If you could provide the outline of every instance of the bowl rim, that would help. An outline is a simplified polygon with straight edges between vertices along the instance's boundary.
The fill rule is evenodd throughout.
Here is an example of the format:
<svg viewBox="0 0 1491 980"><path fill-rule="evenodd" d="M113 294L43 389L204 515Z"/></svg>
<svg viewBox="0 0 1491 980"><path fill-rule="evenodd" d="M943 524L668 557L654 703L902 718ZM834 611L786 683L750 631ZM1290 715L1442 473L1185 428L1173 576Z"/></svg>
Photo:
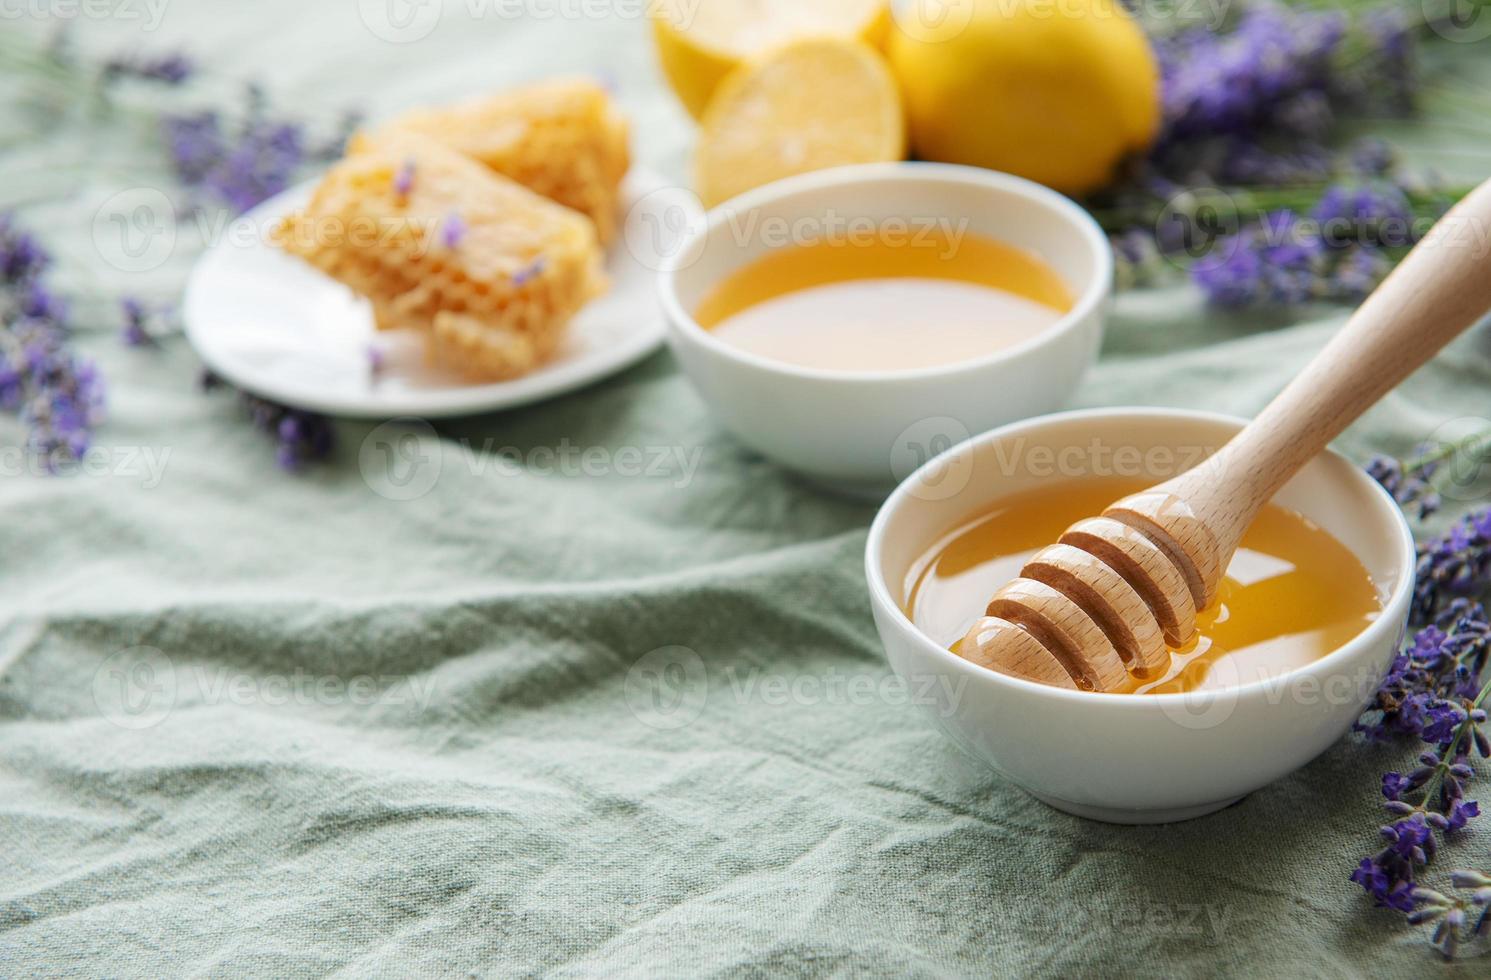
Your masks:
<svg viewBox="0 0 1491 980"><path fill-rule="evenodd" d="M1019 359L1048 345L1055 345L1099 312L1112 293L1114 258L1108 239L1094 218L1072 199L1038 183L1006 173L963 165L915 161L843 165L784 178L740 194L710 209L663 262L658 277L658 292L670 334L686 339L716 355L773 374L808 380L856 386L957 378ZM803 367L748 352L720 340L699 324L677 297L677 278L687 267L684 260L734 213L764 206L791 195L853 184L929 181L1006 193L1045 206L1077 232L1094 259L1094 272L1070 308L1057 321L1021 343L981 357L936 366L904 370L854 371Z"/></svg>
<svg viewBox="0 0 1491 980"><path fill-rule="evenodd" d="M872 604L895 619L921 645L930 649L953 669L964 669L991 683L1034 695L1051 697L1074 704L1099 704L1135 709L1149 703L1161 708L1179 703L1192 707L1212 699L1243 697L1288 685L1295 679L1325 668L1328 672L1374 642L1385 631L1401 629L1399 617L1388 613L1401 605L1406 613L1415 581L1416 546L1408 521L1399 505L1384 488L1342 454L1328 447L1321 453L1338 459L1365 485L1392 517L1401 560L1397 585L1382 603L1382 614L1353 637L1323 657L1279 674L1242 684L1198 691L1144 694L1109 693L1058 688L978 666L936 643L914 624L892 597L880 571L882 544L892 513L906 504L911 486L932 470L968 448L993 441L1025 427L1046 423L1119 418L1186 420L1244 425L1251 420L1218 412L1195 409L1119 406L1064 411L1021 420L972 436L931 459L907 476L881 505L868 531L865 554L865 574Z"/></svg>

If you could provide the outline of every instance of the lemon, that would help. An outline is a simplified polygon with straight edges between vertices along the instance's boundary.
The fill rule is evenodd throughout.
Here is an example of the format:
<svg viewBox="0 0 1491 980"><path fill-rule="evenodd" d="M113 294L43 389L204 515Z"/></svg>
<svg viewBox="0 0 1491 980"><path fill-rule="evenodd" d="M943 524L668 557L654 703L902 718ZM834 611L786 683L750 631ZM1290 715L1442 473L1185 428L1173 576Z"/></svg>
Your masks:
<svg viewBox="0 0 1491 980"><path fill-rule="evenodd" d="M861 42L828 38L794 41L735 71L721 83L703 119L694 163L696 192L708 207L755 187L783 177L839 165L903 159L905 151L905 126L898 88L886 62L876 51Z"/></svg>
<svg viewBox="0 0 1491 980"><path fill-rule="evenodd" d="M663 70L678 97L696 119L702 117L709 100L721 81L746 61L788 41L809 36L829 36L857 39L876 45L882 44L889 20L888 0L657 0L648 4L656 47Z"/></svg>
<svg viewBox="0 0 1491 980"><path fill-rule="evenodd" d="M924 159L975 165L1023 176L1070 194L1092 192L1109 182L1120 159L1151 144L1160 123L1158 66L1142 30L1114 0L912 0L899 11L887 43L890 60L903 89L913 152Z"/></svg>

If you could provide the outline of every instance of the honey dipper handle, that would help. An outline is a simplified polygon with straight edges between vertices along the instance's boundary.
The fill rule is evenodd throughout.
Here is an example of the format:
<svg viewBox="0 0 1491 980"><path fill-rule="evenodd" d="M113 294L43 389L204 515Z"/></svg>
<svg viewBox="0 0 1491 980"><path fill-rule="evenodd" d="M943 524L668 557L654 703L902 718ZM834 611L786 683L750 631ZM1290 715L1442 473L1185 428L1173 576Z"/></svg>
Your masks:
<svg viewBox="0 0 1491 980"><path fill-rule="evenodd" d="M1181 543L1187 553L1212 552L1196 561L1198 598L1209 602L1245 529L1282 485L1360 415L1491 308L1491 180L1487 180L1447 213L1360 307L1308 366L1247 426L1210 461L1148 492L1146 509L1170 507L1185 512L1164 522L1171 532L1187 531Z"/></svg>

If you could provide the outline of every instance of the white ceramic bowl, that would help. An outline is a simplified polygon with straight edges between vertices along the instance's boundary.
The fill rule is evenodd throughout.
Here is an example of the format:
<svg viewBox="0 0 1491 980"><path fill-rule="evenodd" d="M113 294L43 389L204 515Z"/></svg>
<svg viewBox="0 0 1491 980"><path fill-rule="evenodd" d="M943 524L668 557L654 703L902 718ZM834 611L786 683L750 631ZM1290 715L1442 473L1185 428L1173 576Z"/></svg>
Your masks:
<svg viewBox="0 0 1491 980"><path fill-rule="evenodd" d="M906 573L933 542L1000 498L1053 480L1109 473L1161 480L1193 464L1197 454L1217 449L1245 423L1223 415L1154 409L1108 409L1065 413L1006 426L950 450L914 473L886 500L868 535L866 569L874 617L891 666L920 690L943 692L932 712L957 744L1042 800L1078 816L1123 823L1165 822L1195 817L1218 809L1307 763L1345 733L1371 698L1400 644L1412 595L1414 542L1400 508L1366 473L1331 451L1312 460L1274 499L1329 531L1360 559L1378 586L1383 613L1352 641L1310 665L1271 679L1238 678L1228 687L1185 694L1119 695L1063 690L990 671L966 662L919 631L903 611Z"/></svg>
<svg viewBox="0 0 1491 980"><path fill-rule="evenodd" d="M1069 199L1030 181L982 169L930 163L899 163L836 168L782 180L747 193L713 210L682 242L661 273L661 291L670 345L690 380L726 427L745 443L783 465L839 489L882 494L934 454L978 431L1056 409L1064 402L1096 356L1111 289L1112 253L1106 238L1089 215ZM1034 252L1059 274L1076 300L1072 310L1048 330L1018 346L978 359L937 368L869 373L813 370L747 353L717 339L694 320L692 312L713 285L771 249L841 230L901 220L914 233L939 220Z"/></svg>

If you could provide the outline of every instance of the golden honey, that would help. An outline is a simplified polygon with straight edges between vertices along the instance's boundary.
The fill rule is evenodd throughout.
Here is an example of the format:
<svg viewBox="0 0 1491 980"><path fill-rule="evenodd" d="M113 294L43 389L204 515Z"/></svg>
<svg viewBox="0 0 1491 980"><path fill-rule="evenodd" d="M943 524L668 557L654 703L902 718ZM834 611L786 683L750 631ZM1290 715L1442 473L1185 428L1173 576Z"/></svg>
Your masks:
<svg viewBox="0 0 1491 980"><path fill-rule="evenodd" d="M1134 680L1121 693L1180 692L1242 684L1278 675L1321 658L1361 632L1382 611L1378 592L1361 562L1335 538L1294 511L1271 504L1265 507L1245 536L1229 566L1216 603L1197 614L1197 635L1183 648L1171 650L1169 668L1157 678ZM1010 496L942 537L913 566L906 581L906 613L926 635L952 649L982 613L995 590L1017 576L1024 563L1076 521L1101 512L1111 501L1144 488L1144 482L1114 478L1071 481Z"/></svg>
<svg viewBox="0 0 1491 980"><path fill-rule="evenodd" d="M883 226L770 251L719 282L695 309L695 320L722 340L753 354L802 367L850 372L915 370L975 359L1021 344L1055 324L1072 306L1071 297L1059 276L1032 253L971 232Z"/></svg>

